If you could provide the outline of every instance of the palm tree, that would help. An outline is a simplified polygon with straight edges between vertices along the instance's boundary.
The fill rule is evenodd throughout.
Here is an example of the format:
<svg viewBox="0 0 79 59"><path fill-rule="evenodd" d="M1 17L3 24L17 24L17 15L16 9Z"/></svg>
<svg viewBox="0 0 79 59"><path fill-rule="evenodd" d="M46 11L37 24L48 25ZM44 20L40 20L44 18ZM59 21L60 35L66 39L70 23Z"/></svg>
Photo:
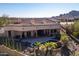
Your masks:
<svg viewBox="0 0 79 59"><path fill-rule="evenodd" d="M39 46L42 44L39 42L35 42L34 45L36 46L34 50L35 55L39 55L40 50L39 52Z"/></svg>
<svg viewBox="0 0 79 59"><path fill-rule="evenodd" d="M50 42L52 48L55 48L53 49L57 48L57 43L53 42Z"/></svg>
<svg viewBox="0 0 79 59"><path fill-rule="evenodd" d="M55 48L57 47L57 43L53 42L46 42L45 45L46 47L50 47Z"/></svg>
<svg viewBox="0 0 79 59"><path fill-rule="evenodd" d="M39 47L40 53L40 55L44 56L46 53L46 46L43 44L42 43Z"/></svg>
<svg viewBox="0 0 79 59"><path fill-rule="evenodd" d="M35 42L34 45L36 46L38 46L42 43L38 42Z"/></svg>
<svg viewBox="0 0 79 59"><path fill-rule="evenodd" d="M46 42L45 45L47 48L46 55L52 55L53 49L55 49L57 47L57 43L53 42Z"/></svg>

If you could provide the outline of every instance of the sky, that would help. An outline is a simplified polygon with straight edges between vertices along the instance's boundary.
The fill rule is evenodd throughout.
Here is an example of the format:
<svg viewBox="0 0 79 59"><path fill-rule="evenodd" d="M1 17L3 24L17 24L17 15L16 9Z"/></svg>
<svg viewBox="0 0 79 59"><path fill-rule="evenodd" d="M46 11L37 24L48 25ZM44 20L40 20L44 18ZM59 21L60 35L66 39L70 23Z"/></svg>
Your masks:
<svg viewBox="0 0 79 59"><path fill-rule="evenodd" d="M0 3L0 16L4 15L4 14L9 16L10 17L30 17L28 18L33 17L48 17L57 16L64 13L67 13L72 10L76 10L79 11L79 3Z"/></svg>

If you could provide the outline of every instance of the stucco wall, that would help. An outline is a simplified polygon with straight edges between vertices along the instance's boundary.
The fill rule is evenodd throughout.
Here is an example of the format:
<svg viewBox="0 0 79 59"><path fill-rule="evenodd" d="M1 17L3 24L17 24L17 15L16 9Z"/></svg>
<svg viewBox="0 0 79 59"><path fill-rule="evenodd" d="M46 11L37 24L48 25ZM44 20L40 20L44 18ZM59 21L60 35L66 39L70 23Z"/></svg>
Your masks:
<svg viewBox="0 0 79 59"><path fill-rule="evenodd" d="M11 30L22 31L29 31L36 30L49 29L60 29L60 25L59 24L56 24L52 25L43 25L39 26L41 25L37 26L24 26L26 27L20 26L21 27L15 26L8 26L4 27L4 30L7 31Z"/></svg>

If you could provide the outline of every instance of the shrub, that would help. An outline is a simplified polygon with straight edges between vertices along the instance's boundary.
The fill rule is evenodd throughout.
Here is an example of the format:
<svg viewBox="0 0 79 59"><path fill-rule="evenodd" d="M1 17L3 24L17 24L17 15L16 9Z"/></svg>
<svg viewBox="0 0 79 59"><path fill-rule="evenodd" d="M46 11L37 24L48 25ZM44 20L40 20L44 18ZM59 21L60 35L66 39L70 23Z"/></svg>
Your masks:
<svg viewBox="0 0 79 59"><path fill-rule="evenodd" d="M79 32L73 32L72 34L76 37L78 37L79 33Z"/></svg>
<svg viewBox="0 0 79 59"><path fill-rule="evenodd" d="M64 43L68 41L68 38L66 34L65 33L61 33L61 37L60 41Z"/></svg>
<svg viewBox="0 0 79 59"><path fill-rule="evenodd" d="M79 33L79 21L75 21L73 25L71 26L73 31L72 30L72 34L76 37L78 37Z"/></svg>

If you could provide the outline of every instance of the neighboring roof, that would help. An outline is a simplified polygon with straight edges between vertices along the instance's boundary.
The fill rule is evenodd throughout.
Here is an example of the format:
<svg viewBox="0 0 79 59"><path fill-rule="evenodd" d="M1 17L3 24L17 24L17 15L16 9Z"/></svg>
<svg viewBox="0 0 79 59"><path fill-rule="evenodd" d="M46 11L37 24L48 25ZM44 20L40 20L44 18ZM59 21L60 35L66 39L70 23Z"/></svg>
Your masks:
<svg viewBox="0 0 79 59"><path fill-rule="evenodd" d="M54 17L53 17L49 19L55 22L59 22L61 20L59 20Z"/></svg>

